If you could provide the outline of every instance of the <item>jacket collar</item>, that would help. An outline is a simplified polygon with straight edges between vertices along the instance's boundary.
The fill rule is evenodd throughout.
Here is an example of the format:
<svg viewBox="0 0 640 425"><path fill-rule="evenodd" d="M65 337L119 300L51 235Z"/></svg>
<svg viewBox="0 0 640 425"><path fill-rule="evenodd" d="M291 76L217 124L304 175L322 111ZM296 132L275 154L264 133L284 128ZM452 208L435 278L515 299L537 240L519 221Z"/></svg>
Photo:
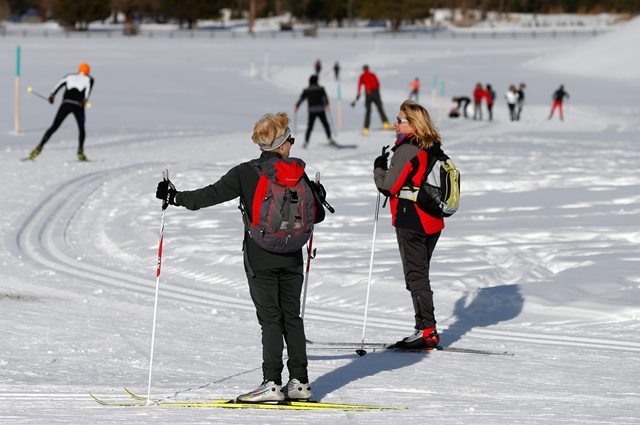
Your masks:
<svg viewBox="0 0 640 425"><path fill-rule="evenodd" d="M403 134L400 134L397 138L395 143L392 149L393 152L402 145L405 144L412 144L417 145L415 138L413 133L407 133Z"/></svg>
<svg viewBox="0 0 640 425"><path fill-rule="evenodd" d="M281 160L282 156L279 153L271 151L263 151L260 156L261 161L262 160L266 160L274 158L280 158Z"/></svg>

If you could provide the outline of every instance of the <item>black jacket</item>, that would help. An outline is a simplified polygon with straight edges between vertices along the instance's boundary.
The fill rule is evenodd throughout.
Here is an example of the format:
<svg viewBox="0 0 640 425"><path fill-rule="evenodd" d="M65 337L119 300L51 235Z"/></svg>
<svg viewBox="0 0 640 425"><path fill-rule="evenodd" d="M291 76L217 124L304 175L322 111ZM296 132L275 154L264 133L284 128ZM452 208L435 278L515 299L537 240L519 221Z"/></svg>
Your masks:
<svg viewBox="0 0 640 425"><path fill-rule="evenodd" d="M231 169L215 183L200 189L189 191L181 191L176 194L175 203L190 210L196 210L225 202L239 197L244 205L253 205L253 196L259 179L259 175L252 166L247 163L241 163ZM259 247L245 231L243 244L245 255L245 265L247 271L287 267L303 266L302 249L293 253L285 254L278 254L266 251ZM325 214L324 209L313 185L305 174L304 177L316 196L316 223L323 221ZM281 155L274 152L263 152L258 160L264 161ZM247 211L248 215L252 211Z"/></svg>
<svg viewBox="0 0 640 425"><path fill-rule="evenodd" d="M299 107L304 100L306 99L308 103L308 109L309 113L323 112L325 108L329 103L325 90L322 86L316 85L311 84L306 88L302 92L299 99L296 104L296 107Z"/></svg>

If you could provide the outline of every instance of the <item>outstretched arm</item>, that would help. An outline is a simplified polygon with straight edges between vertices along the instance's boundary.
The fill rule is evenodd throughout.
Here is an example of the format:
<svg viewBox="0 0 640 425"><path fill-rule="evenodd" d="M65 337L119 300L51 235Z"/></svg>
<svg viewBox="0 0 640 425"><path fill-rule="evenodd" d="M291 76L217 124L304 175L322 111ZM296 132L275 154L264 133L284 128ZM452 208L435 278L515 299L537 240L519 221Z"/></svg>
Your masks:
<svg viewBox="0 0 640 425"><path fill-rule="evenodd" d="M196 210L215 205L237 198L241 193L241 182L238 170L238 166L236 166L215 183L205 187L191 191L187 191L177 192L175 199L177 205L183 206L190 210Z"/></svg>

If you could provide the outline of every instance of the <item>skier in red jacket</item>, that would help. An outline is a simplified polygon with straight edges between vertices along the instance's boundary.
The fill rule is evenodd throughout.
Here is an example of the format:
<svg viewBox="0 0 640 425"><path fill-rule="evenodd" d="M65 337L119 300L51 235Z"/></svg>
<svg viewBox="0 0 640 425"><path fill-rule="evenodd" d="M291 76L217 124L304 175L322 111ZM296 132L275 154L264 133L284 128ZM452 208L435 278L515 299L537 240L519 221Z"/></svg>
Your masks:
<svg viewBox="0 0 640 425"><path fill-rule="evenodd" d="M487 96L487 92L483 87L481 83L477 83L473 92L474 106L474 113L473 120L482 120L482 102Z"/></svg>
<svg viewBox="0 0 640 425"><path fill-rule="evenodd" d="M369 71L369 65L363 65L363 71L359 78L356 98L350 105L354 107L361 94L361 88L364 87L365 95L365 118L362 133L365 137L369 134L369 130L371 111L371 103L375 104L378 110L380 117L383 122L384 129L389 130L393 130L393 126L389 124L387 117L383 109L382 103L379 91L380 85L376 75Z"/></svg>

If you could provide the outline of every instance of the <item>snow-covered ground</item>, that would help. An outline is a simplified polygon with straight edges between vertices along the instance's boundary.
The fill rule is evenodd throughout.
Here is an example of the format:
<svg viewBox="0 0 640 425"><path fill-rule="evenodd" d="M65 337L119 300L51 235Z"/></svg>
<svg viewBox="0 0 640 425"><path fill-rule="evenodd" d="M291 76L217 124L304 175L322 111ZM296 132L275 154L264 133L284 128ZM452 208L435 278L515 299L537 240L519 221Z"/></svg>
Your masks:
<svg viewBox="0 0 640 425"><path fill-rule="evenodd" d="M0 422L4 424L111 423L146 424L253 423L377 424L425 422L443 424L636 424L640 422L640 249L640 77L616 69L638 69L638 55L617 55L640 42L638 20L598 38L561 39L403 40L237 40L0 38L3 82L0 100L0 167L3 219L0 223ZM382 146L394 141L391 132L375 131L367 138L360 136L363 108L349 108L361 64L368 63L380 79L387 113L392 119L416 75L424 82L422 97L444 135L444 147L462 171L462 207L448 222L431 264L437 315L444 345L513 352L513 357L434 352L426 354L372 353L360 358L353 353L309 349L309 370L315 397L326 401L407 406L407 410L376 412L312 412L160 408L107 408L89 399L89 390L109 400L126 400L122 385L144 394L147 386L160 210L153 191L165 167L179 189L193 189L215 181L230 167L258 154L249 137L255 119L267 112L291 111L318 57L326 65L320 79L332 97L335 124L342 110L338 141L358 148L337 150L328 147L318 126L306 151L297 143L293 151L306 160L310 176L318 169L336 212L317 228L314 241L318 254L312 265L305 318L308 339L323 341L361 341L376 193L372 180L372 162ZM153 376L152 396L170 401L233 397L261 383L260 333L247 289L240 252L242 227L236 202L194 212L173 208L167 209ZM13 56L18 42L22 48L22 86L44 93L85 59L97 81L87 119L86 163L75 162L77 129L69 118L35 162L22 162L52 120L56 108L23 92L21 135L13 134ZM366 341L393 341L410 333L413 321L409 294L405 291L396 243L387 207L379 221ZM446 98L471 92L476 82L491 83L499 93L494 122L446 119L449 102L430 95L434 79ZM509 123L503 95L509 83L527 82L527 101L522 122ZM571 96L565 106L565 122L547 120L551 93L563 82ZM330 68L336 59L342 64L341 106L336 101L337 87ZM305 114L297 116L298 140L303 139ZM581 52L577 61L559 61Z"/></svg>

